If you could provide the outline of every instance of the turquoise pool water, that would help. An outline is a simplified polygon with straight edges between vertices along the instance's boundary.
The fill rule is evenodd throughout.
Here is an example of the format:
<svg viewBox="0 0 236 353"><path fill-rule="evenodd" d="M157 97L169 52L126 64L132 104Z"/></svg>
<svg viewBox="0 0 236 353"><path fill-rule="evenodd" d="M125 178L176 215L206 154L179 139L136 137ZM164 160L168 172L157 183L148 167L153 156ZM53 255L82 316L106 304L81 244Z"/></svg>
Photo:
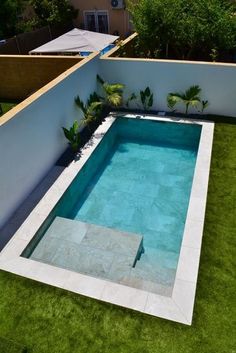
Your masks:
<svg viewBox="0 0 236 353"><path fill-rule="evenodd" d="M119 277L115 271L110 271L108 276L103 273L100 277L104 277L140 288L170 295L174 282L188 206L196 160L201 130L200 125L170 123L147 120L120 118L112 126L59 203L54 211L52 219L56 216L113 229L119 231L138 234L143 237L144 252L129 273L126 267L122 276L122 265L119 269ZM31 255L35 253L31 246ZM46 232L44 228L40 237Z"/></svg>
<svg viewBox="0 0 236 353"><path fill-rule="evenodd" d="M70 218L82 221L141 234L144 236L145 249L148 247L178 252L180 247L185 220L196 157L196 151L189 149L183 149L172 147L153 145L146 143L140 143L136 140L131 142L118 139L112 150L112 154L104 162L102 168L103 172L93 179L84 192L83 196L71 213Z"/></svg>

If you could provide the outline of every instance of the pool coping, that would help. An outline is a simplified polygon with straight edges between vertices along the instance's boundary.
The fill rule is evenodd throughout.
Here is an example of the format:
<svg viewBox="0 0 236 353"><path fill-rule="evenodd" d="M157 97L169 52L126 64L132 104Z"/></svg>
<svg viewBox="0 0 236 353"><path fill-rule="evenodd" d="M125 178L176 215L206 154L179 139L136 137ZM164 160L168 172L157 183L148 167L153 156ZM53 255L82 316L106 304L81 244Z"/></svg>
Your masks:
<svg viewBox="0 0 236 353"><path fill-rule="evenodd" d="M86 296L162 318L188 325L191 325L192 321L201 249L206 204L214 130L214 123L209 121L188 119L147 114L143 116L135 114L129 114L122 112L110 113L110 114L98 128L90 140L81 151L80 159L74 161L66 168L33 210L0 254L0 269L5 271ZM37 231L93 152L101 141L104 135L112 125L118 116L132 118L147 119L177 123L200 124L202 128L192 187L181 248L172 297L166 297L153 293L105 280L78 273L22 257L21 255Z"/></svg>

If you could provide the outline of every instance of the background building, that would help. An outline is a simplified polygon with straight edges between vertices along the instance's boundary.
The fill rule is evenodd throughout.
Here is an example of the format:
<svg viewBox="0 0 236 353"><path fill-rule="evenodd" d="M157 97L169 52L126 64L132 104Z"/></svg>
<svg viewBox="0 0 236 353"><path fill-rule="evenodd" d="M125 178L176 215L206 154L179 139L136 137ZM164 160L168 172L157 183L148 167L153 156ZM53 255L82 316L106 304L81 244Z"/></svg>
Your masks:
<svg viewBox="0 0 236 353"><path fill-rule="evenodd" d="M119 35L122 37L129 35L132 30L132 25L130 22L130 17L128 12L125 7L125 1L121 0L70 0L71 4L77 9L79 9L79 14L77 20L75 21L75 25L88 30Z"/></svg>

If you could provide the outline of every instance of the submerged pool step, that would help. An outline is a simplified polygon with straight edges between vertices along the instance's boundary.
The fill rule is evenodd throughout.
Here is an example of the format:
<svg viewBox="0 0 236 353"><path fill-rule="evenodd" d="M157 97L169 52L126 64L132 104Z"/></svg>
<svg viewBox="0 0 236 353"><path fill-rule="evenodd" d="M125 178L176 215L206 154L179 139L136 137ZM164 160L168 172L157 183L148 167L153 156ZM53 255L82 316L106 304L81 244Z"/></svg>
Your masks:
<svg viewBox="0 0 236 353"><path fill-rule="evenodd" d="M145 252L137 262L135 267L131 269L130 274L121 278L120 283L133 287L145 290L162 295L167 296L171 296L175 279L176 269L178 259L178 255L175 253L154 248L145 248Z"/></svg>
<svg viewBox="0 0 236 353"><path fill-rule="evenodd" d="M142 236L136 234L118 231L113 229L64 218L57 216L37 246L31 254L30 258L64 268L94 276L116 280L122 274L129 273L140 257L143 251L143 240Z"/></svg>

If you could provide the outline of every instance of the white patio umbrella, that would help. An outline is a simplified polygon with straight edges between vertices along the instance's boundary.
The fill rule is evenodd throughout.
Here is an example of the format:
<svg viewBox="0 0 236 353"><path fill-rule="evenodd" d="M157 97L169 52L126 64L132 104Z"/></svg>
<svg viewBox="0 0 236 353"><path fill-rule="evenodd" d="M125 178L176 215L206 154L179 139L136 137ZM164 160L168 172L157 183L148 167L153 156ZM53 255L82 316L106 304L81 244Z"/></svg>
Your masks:
<svg viewBox="0 0 236 353"><path fill-rule="evenodd" d="M88 31L75 28L74 29L51 41L29 52L30 54L61 53L73 53L88 52L101 51L108 46L117 40L120 37L111 35Z"/></svg>

